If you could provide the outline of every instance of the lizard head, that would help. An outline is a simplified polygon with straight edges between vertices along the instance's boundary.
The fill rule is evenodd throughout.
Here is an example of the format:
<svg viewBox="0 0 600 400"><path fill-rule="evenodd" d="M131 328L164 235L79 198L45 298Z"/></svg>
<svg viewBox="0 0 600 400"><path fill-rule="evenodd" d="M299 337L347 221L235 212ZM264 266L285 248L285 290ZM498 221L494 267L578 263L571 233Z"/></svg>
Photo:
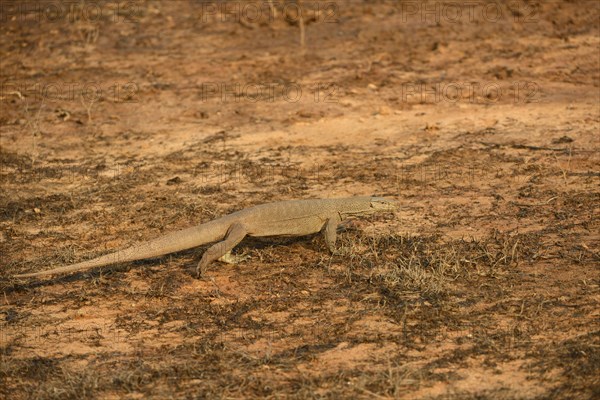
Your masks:
<svg viewBox="0 0 600 400"><path fill-rule="evenodd" d="M395 200L381 197L367 196L362 196L360 197L348 198L343 208L339 212L342 219L357 216L367 215L384 212L394 212L398 207L398 202Z"/></svg>
<svg viewBox="0 0 600 400"><path fill-rule="evenodd" d="M384 212L388 211L392 212L398 209L399 205L398 201L391 199L380 197L371 197L370 200L370 204L369 204L371 212L375 213L376 212Z"/></svg>

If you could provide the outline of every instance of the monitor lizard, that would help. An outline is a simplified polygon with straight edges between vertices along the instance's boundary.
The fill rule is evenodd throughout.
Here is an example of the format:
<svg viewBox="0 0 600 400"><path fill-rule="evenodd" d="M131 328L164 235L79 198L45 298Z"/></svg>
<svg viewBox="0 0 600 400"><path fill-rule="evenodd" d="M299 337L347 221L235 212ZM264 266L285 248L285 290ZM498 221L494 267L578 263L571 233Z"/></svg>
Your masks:
<svg viewBox="0 0 600 400"><path fill-rule="evenodd" d="M217 242L206 250L196 268L197 275L201 276L203 270L213 261L221 259L227 262L230 252L246 236L256 237L277 236L302 236L324 231L326 243L330 251L334 254L338 225L345 219L355 216L362 216L380 212L396 211L398 204L395 200L380 197L362 196L346 198L289 200L263 204L244 209L200 225L167 234L161 237L86 261L75 264L37 272L15 275L15 278L27 278L82 271L88 269L160 256L188 249L210 243Z"/></svg>

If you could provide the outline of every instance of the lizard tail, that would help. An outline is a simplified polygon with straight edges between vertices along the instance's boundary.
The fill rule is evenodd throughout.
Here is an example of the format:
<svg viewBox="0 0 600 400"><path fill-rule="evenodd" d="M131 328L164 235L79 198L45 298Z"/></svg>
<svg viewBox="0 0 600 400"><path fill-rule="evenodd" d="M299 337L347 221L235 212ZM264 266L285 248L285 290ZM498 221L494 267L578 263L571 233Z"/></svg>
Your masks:
<svg viewBox="0 0 600 400"><path fill-rule="evenodd" d="M188 249L218 240L226 234L227 227L216 220L203 225L186 229L168 234L162 237L121 250L101 256L96 258L71 265L56 268L44 271L15 275L14 278L23 278L38 277L71 272L84 271L92 268L106 266L114 264L139 260L160 256L171 253Z"/></svg>
<svg viewBox="0 0 600 400"><path fill-rule="evenodd" d="M15 275L14 278L25 278L46 276L56 274L87 270L96 267L109 265L121 262L133 261L126 258L124 253L132 250L133 248L132 248L112 253L90 260L49 270L31 273Z"/></svg>

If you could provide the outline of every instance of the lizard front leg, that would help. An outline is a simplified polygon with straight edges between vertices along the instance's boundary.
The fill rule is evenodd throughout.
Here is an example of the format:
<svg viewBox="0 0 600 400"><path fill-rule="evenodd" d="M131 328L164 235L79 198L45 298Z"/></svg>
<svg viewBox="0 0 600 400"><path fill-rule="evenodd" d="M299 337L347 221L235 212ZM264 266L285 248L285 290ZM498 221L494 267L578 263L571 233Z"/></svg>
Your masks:
<svg viewBox="0 0 600 400"><path fill-rule="evenodd" d="M329 249L333 253L337 252L335 247L337 236L337 228L341 221L340 215L337 213L332 216L327 220L324 234L326 243Z"/></svg>
<svg viewBox="0 0 600 400"><path fill-rule="evenodd" d="M235 223L230 226L227 232L224 240L213 245L205 251L197 267L196 272L198 277L202 276L204 269L212 262L223 256L232 250L236 245L240 243L247 234L247 230L243 224L239 223Z"/></svg>

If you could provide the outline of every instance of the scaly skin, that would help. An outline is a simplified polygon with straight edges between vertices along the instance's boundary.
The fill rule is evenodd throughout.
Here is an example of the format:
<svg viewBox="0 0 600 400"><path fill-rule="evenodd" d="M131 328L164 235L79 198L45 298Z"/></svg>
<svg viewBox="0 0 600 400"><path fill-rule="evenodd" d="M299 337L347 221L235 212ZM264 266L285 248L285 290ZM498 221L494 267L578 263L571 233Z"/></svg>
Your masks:
<svg viewBox="0 0 600 400"><path fill-rule="evenodd" d="M203 269L212 262L228 254L245 236L257 237L274 236L300 236L319 232L325 228L324 232L327 244L331 251L335 251L336 230L341 221L349 217L369 215L378 212L394 211L397 207L397 202L389 199L367 196L335 199L316 199L283 201L264 204L248 208L200 225L171 233L156 239L146 242L93 259L72 265L39 272L15 275L16 278L38 277L64 273L76 272L109 265L160 256L215 242L204 254L198 265L197 272L199 276Z"/></svg>

